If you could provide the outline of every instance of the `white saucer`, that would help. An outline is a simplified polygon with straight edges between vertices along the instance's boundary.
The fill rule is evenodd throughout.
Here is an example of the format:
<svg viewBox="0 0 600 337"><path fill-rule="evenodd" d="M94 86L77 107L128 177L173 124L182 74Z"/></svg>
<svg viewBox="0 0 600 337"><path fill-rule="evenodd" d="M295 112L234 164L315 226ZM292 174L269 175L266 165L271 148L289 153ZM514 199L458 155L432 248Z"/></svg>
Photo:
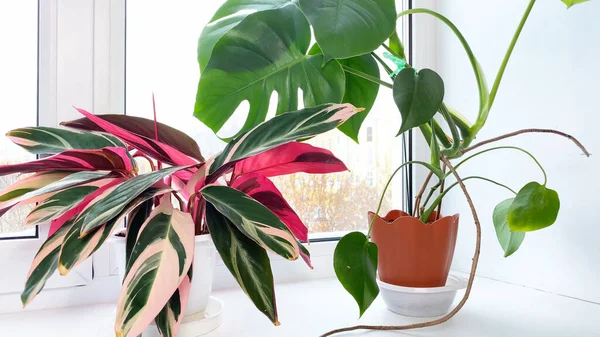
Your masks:
<svg viewBox="0 0 600 337"><path fill-rule="evenodd" d="M467 279L460 276L450 274L445 286L441 287L427 288L415 288L392 285L377 279L381 294L389 310L401 315L415 317L432 317L441 316L449 312L458 291L467 287Z"/></svg>
<svg viewBox="0 0 600 337"><path fill-rule="evenodd" d="M224 305L222 301L215 297L211 296L209 300L207 308L205 311L185 316L179 331L178 337L196 337L205 335L215 330L220 326L222 319L222 314ZM154 323L144 332L143 337L161 337Z"/></svg>

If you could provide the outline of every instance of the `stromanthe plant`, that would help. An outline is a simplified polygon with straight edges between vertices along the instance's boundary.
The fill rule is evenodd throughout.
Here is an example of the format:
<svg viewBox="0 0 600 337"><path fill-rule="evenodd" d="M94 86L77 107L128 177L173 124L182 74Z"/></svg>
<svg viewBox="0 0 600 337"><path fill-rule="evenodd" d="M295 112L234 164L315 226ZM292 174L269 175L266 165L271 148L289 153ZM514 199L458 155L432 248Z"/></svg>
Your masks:
<svg viewBox="0 0 600 337"><path fill-rule="evenodd" d="M275 324L279 324L268 250L289 260L301 258L311 267L310 254L300 242L308 240L308 229L269 178L300 172L319 174L346 171L347 167L328 150L297 142L336 128L361 110L349 104L326 104L285 114L260 124L231 141L221 153L205 161L196 142L182 132L155 121L123 115L94 115L80 108L83 119L62 123L73 130L43 127L29 127L10 131L7 135L12 141L31 153L51 156L27 163L0 166L0 174L33 173L0 192L0 215L18 205L37 204L24 221L30 226L50 223L49 235L33 260L21 298L25 306L33 300L56 270L65 275L99 249L127 217L126 236L126 271L117 307L115 330L117 337L137 337L154 321L162 336L176 336L186 307L193 273L192 266L195 236L209 233L226 266L258 309ZM147 173L139 173L136 159L148 162L152 169Z"/></svg>
<svg viewBox="0 0 600 337"><path fill-rule="evenodd" d="M273 91L278 93L276 112L281 116L299 106L298 90L302 89L302 99L305 107L328 103L349 103L366 108L366 113L355 115L338 128L356 142L362 124L380 92L379 88L390 89L402 119L398 135L404 135L408 130L418 129L427 142L431 151L431 162L407 162L398 168L390 180L404 167L424 166L430 173L416 197L414 208L407 211L426 223L433 212L439 209L448 191L457 186L461 187L471 207L477 230L477 240L470 279L465 296L457 308L439 320L416 325L389 327L359 326L332 331L323 336L358 329L403 330L440 324L451 318L465 303L469 295L478 261L481 231L478 215L464 184L468 180L483 180L509 190L515 197L500 202L494 211L493 221L499 242L507 257L513 254L523 242L525 234L551 226L556 220L560 206L559 194L550 188L544 169L533 155L524 149L508 146L486 148L463 159L464 155L491 143L526 133L548 133L565 137L573 142L589 157L588 152L576 138L556 130L540 129L520 130L472 145L481 129L485 126L513 50L537 0L530 0L503 59L492 86L488 87L485 75L469 44L456 25L439 13L425 8L415 8L397 14L394 0L227 0L217 11L200 36L198 46L198 59L201 72L194 115L217 134L244 100L250 103L246 120L239 134L246 132L265 120ZM416 69L409 64L401 41L395 30L397 19L415 14L424 14L436 18L455 34L465 51L476 79L479 101L476 121L472 123L444 102L445 87L443 79L432 69ZM353 232L341 239L334 254L334 267L341 282L356 300L361 316L379 293L376 282L377 246L369 240L369 233ZM542 182L530 182L517 191L503 184L482 176L460 177L457 170L470 159L495 150L513 150L526 154L540 167L544 178ZM568 8L587 0L561 0ZM438 180L423 198L434 175ZM378 51L380 47L388 51L382 57ZM387 78L382 78L379 67L385 70ZM392 61L393 66L384 61L385 56ZM456 182L447 181L454 176Z"/></svg>

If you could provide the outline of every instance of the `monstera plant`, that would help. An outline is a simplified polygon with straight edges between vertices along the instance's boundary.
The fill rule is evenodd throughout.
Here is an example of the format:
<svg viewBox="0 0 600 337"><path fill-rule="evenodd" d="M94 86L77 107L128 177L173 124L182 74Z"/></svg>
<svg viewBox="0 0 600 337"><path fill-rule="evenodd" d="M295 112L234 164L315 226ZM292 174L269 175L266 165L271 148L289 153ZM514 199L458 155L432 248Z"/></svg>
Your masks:
<svg viewBox="0 0 600 337"><path fill-rule="evenodd" d="M8 138L33 154L52 156L26 163L0 166L0 175L19 173L33 174L0 192L0 215L17 205L37 204L25 220L27 226L50 223L49 235L34 259L21 297L24 305L30 304L57 268L64 276L99 249L127 217L127 239L128 263L117 310L115 329L117 336L136 337L154 320L162 336L176 336L189 295L195 235L209 233L225 264L256 307L272 321L278 324L272 273L267 250L292 261L300 257L310 266L310 255L300 241L307 241L308 230L269 178L297 172L320 174L348 170L330 151L296 141L334 129L361 110L350 105L328 104L285 114L261 124L231 141L221 153L205 161L195 141L179 131L151 120L123 115L95 115L81 109L84 118L62 124L76 130L41 127L20 128L9 132ZM148 162L152 169L147 173L139 173L136 159Z"/></svg>
<svg viewBox="0 0 600 337"><path fill-rule="evenodd" d="M530 182L518 191L482 176L461 177L456 170L468 160L491 151L508 149L520 151L532 157L536 164L542 167L532 154L520 148L509 146L487 148L464 159L462 156L490 143L526 133L549 133L569 138L589 157L587 150L573 137L557 130L539 129L520 130L475 144L476 136L485 125L495 100L511 54L537 0L528 0L528 4L491 87L487 84L485 75L469 44L456 25L439 13L425 8L410 9L397 14L394 0L367 1L363 0L228 0L218 10L199 38L198 57L201 72L194 115L215 132L219 131L243 101L250 102L246 120L239 134L252 129L265 120L272 93L277 92L277 116L296 109L301 98L305 106L344 102L365 108L366 112L352 117L338 128L357 142L361 125L372 107L381 87L392 90L385 93L393 96L402 118L398 136L417 128L430 146L431 162L408 162L399 167L418 165L424 166L430 173L417 196L414 209L407 212L426 223L440 206L445 195L453 187L460 186L466 196L474 216L477 229L477 240L471 275L465 296L457 308L439 320L413 326L387 327L361 326L337 330L327 334L358 329L402 330L439 324L448 320L463 306L469 295L478 261L481 230L478 216L463 182L470 179L481 179L506 188L515 196L501 202L494 212L493 221L499 241L507 257L518 249L526 233L548 227L556 221L560 206L558 193L548 187L545 171L543 182ZM445 87L443 79L432 69L416 69L410 65L396 30L396 19L422 13L436 18L454 33L464 48L477 82L479 103L474 124L444 102ZM334 256L334 264L338 278L359 304L361 315L380 292L375 281L377 266L377 246L370 240L369 234L351 233L340 241ZM434 175L438 180L421 206L422 197ZM561 0L569 7L586 0ZM457 181L452 184L446 182L452 177ZM378 53L381 49L386 50L383 56ZM380 67L386 72L382 79Z"/></svg>

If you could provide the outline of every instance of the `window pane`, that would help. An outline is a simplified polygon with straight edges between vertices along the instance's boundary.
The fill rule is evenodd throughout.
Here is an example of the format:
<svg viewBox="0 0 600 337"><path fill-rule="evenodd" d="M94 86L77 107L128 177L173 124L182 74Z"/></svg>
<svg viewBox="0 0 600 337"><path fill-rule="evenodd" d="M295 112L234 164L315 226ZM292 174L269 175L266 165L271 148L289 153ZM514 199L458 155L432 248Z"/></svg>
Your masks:
<svg viewBox="0 0 600 337"><path fill-rule="evenodd" d="M184 131L197 140L205 157L220 151L225 145L206 127L192 116L199 73L196 55L197 39L202 29L224 0L209 1L183 0L174 2L139 0L127 0L127 87L126 114L152 118L152 93L156 94L156 103L158 120ZM400 118L389 90L382 87L382 94L363 126L359 146L337 130L310 140L311 144L329 149L349 166L349 172L327 175L312 175L300 174L272 179L309 228L313 236L337 236L339 232L367 229L367 211L375 211L387 179L401 161L402 149L400 140L394 137L400 125ZM243 104L226 125L221 136L230 136L243 125L247 105ZM390 210L392 202L400 208L402 194L399 176L393 189L388 192L383 207L384 211ZM276 94L271 97L271 103L276 103Z"/></svg>
<svg viewBox="0 0 600 337"><path fill-rule="evenodd" d="M3 114L2 123L0 123L0 134L3 135L11 129L37 124L37 78L38 64L37 60L38 44L38 0L24 0L22 1L6 1L0 2L0 40L5 48L0 57L0 90L3 94L0 103L0 110ZM30 208L24 207L16 207L0 218L0 238L11 237L34 236L36 232L35 228L24 229L21 225ZM0 165L32 160L36 157L29 154L11 142L5 137L0 137ZM22 178L15 175L0 177L0 190Z"/></svg>

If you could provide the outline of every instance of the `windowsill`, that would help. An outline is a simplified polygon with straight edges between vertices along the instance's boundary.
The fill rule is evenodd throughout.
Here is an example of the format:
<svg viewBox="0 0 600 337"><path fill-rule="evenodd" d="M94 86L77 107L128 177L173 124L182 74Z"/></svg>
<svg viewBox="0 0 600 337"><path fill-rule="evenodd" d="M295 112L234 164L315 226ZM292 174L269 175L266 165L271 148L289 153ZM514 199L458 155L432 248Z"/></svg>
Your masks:
<svg viewBox="0 0 600 337"><path fill-rule="evenodd" d="M355 333L351 336L419 336L470 337L540 336L549 337L580 336L600 336L600 326L596 320L600 315L600 305L484 278L477 278L469 302L458 315L444 325L405 333L380 332L376 333ZM352 299L333 277L299 283L277 284L277 293L279 316L282 325L276 328L261 314L255 310L244 294L239 289L219 290L212 293L225 303L223 324L207 337L277 337L283 336L296 337L317 336L334 328L358 324L403 324L424 321L396 315L387 310L381 298L377 299L361 320L357 320L358 310ZM0 315L0 325L3 336L40 337L113 337L114 303L87 306L25 312Z"/></svg>

